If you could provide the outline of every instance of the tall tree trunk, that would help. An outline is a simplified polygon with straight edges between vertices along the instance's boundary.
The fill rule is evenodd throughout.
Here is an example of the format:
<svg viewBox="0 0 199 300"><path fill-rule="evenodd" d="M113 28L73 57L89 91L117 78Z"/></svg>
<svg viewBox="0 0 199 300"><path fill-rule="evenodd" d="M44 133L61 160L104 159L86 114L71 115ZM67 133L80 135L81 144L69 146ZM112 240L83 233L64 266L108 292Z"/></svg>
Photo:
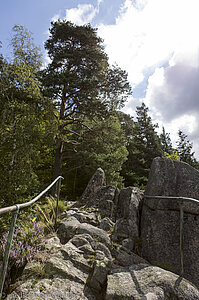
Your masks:
<svg viewBox="0 0 199 300"><path fill-rule="evenodd" d="M63 141L61 138L57 138L57 145L55 155L54 167L53 172L53 180L62 175L62 171L63 153ZM60 110L59 120L64 120L65 109L66 103L65 86L64 86ZM55 196L56 190L56 185L54 185L51 192L52 192L52 196ZM58 130L60 132L62 131L63 127L60 123Z"/></svg>
<svg viewBox="0 0 199 300"><path fill-rule="evenodd" d="M53 180L57 178L57 177L62 175L62 167L63 151L63 142L61 138L57 139L57 146L55 154L54 168L53 171ZM53 197L56 193L56 185L54 185L51 192Z"/></svg>

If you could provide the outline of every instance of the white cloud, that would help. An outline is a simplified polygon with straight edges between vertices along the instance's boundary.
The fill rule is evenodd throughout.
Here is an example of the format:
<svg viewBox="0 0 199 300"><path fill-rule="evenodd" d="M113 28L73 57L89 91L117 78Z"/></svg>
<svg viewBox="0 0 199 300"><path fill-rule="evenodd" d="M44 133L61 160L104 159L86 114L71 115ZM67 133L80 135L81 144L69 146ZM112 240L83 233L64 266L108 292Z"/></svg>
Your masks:
<svg viewBox="0 0 199 300"><path fill-rule="evenodd" d="M53 22L57 21L60 17L60 14L55 14L51 19L52 23Z"/></svg>
<svg viewBox="0 0 199 300"><path fill-rule="evenodd" d="M145 1L145 7L141 10L136 8L139 3L143 3L143 1L137 1L135 6L131 0L126 0L114 25L100 25L99 30L99 35L103 37L105 41L107 51L111 62L116 61L128 70L130 79L133 84L137 84L143 80L143 70L148 67L161 63L163 61L168 60L173 53L177 53L186 47L187 51L193 48L193 43L197 46L197 29L199 25L199 20L196 11L199 6L199 2L195 0L153 0Z"/></svg>
<svg viewBox="0 0 199 300"><path fill-rule="evenodd" d="M196 133L198 129L196 124L199 117L199 103L198 99L199 91L199 43L198 36L199 20L198 16L199 6L199 0L126 0L114 25L107 26L103 25L99 25L99 35L105 40L106 50L111 63L117 62L123 68L127 70L131 84L135 87L144 80L148 85L146 95L142 100L149 106L153 119L160 123L164 122L167 131L176 139L176 134L179 128L183 129L187 133L194 139L198 157L199 157L199 139L196 140ZM125 111L131 113L134 107L132 99L126 106ZM155 70L151 73L149 78L146 77L147 70Z"/></svg>
<svg viewBox="0 0 199 300"><path fill-rule="evenodd" d="M105 41L105 47L111 63L116 63L128 72L130 82L135 89L140 84L145 83L146 95L144 98L135 100L131 97L124 111L133 115L135 108L142 100L149 106L151 114L155 122L164 123L166 129L174 139L179 128L184 129L196 142L199 158L199 140L197 140L197 126L195 125L199 117L199 103L198 99L199 91L199 43L198 36L199 20L198 16L199 6L199 0L124 0L114 25L108 25L98 24L99 34ZM102 0L98 0L96 7L92 4L80 4L75 8L66 10L65 18L79 25L92 22L99 11ZM60 15L55 15L54 19L60 18Z"/></svg>
<svg viewBox="0 0 199 300"><path fill-rule="evenodd" d="M97 6L95 6L91 4L78 4L78 6L74 8L68 9L67 10L66 8L64 20L65 19L77 25L81 25L91 23L92 21L99 11L100 4L105 0L97 0ZM62 19L61 15L60 13L53 16L54 17L50 20L55 21L59 19L59 18Z"/></svg>
<svg viewBox="0 0 199 300"><path fill-rule="evenodd" d="M97 12L97 10L93 5L89 4L79 4L77 8L67 9L66 12L66 20L68 20L78 25L82 25L91 22L95 16Z"/></svg>
<svg viewBox="0 0 199 300"><path fill-rule="evenodd" d="M189 65L186 59L183 61L181 60L165 68L156 68L154 74L149 77L146 96L144 100L147 105L152 109L153 117L157 120L159 124L164 124L167 131L171 133L172 141L176 141L178 128L182 130L194 141L194 147L198 158L199 156L198 120L199 116L199 70L197 67L193 67L191 63Z"/></svg>

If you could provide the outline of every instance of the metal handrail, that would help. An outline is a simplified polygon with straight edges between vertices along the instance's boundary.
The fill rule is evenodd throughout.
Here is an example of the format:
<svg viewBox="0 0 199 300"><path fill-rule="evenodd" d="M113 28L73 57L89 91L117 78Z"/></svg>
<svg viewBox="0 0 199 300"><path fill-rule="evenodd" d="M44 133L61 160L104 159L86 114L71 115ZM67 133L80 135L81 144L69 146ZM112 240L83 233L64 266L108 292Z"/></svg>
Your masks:
<svg viewBox="0 0 199 300"><path fill-rule="evenodd" d="M168 200L176 200L180 202L180 270L180 275L182 278L184 274L183 257L183 222L184 212L183 210L184 202L193 202L197 204L199 204L199 200L192 198L184 197L166 196L160 196L144 195L145 198L151 198L161 200L161 199Z"/></svg>
<svg viewBox="0 0 199 300"><path fill-rule="evenodd" d="M57 223L58 207L59 199L60 195L61 181L63 178L62 176L58 176L49 186L38 195L30 201L25 203L19 204L15 204L15 205L3 208L0 209L0 215L9 212L14 211L10 226L9 235L8 233L7 241L4 253L2 268L2 271L0 275L0 299L2 298L2 294L6 275L8 263L10 252L13 236L16 222L18 213L20 209L25 208L32 205L33 204L38 200L56 184L57 184L57 201L56 205L55 222L55 228Z"/></svg>
<svg viewBox="0 0 199 300"><path fill-rule="evenodd" d="M173 200L177 200L181 201L194 202L199 204L199 200L193 198L183 197L167 196L158 196L144 195L145 198L153 198L158 199Z"/></svg>

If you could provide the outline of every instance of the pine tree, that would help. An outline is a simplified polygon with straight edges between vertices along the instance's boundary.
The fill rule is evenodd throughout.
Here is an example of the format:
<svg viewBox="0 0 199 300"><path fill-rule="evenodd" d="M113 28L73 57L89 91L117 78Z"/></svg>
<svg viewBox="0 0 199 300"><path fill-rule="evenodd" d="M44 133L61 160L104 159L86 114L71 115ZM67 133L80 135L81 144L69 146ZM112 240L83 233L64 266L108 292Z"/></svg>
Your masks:
<svg viewBox="0 0 199 300"><path fill-rule="evenodd" d="M193 145L187 138L188 136L180 130L178 132L178 138L179 136L177 143L177 149L176 149L180 157L181 161L183 161L193 166L197 165L196 164L196 160L194 156L194 152L192 152Z"/></svg>
<svg viewBox="0 0 199 300"><path fill-rule="evenodd" d="M127 78L126 72L115 66L111 68L108 63L108 58L104 51L102 39L97 36L96 30L89 25L78 26L66 21L51 22L50 38L46 41L45 46L51 60L51 62L43 72L43 83L47 92L53 99L57 101L59 112L58 116L59 124L55 157L54 172L54 178L62 173L62 169L64 145L67 141L70 130L71 124L79 125L84 123L85 117L91 119L94 117L106 117L109 112L123 105L130 92L130 87Z"/></svg>
<svg viewBox="0 0 199 300"><path fill-rule="evenodd" d="M160 134L160 138L161 146L163 154L166 153L171 154L173 151L172 142L171 144L170 134L165 132L165 129L163 125L162 129L162 133Z"/></svg>
<svg viewBox="0 0 199 300"><path fill-rule="evenodd" d="M144 103L139 107L137 107L137 121L134 122L133 133L132 137L129 140L127 148L128 152L129 152L128 159L124 164L122 170L122 174L125 179L125 185L128 186L130 185L137 186L144 188L147 182L150 168L153 159L157 156L161 156L161 146L159 137L155 130L158 126L153 124L151 118L148 114L148 109Z"/></svg>

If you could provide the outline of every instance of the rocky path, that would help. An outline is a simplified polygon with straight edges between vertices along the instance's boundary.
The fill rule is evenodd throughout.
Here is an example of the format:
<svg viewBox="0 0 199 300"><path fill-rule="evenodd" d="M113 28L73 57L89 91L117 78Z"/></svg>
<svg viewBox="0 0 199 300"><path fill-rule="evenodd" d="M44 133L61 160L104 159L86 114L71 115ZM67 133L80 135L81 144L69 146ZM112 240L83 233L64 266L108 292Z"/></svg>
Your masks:
<svg viewBox="0 0 199 300"><path fill-rule="evenodd" d="M140 299L146 300L177 299L190 300L199 299L199 292L191 283L175 274L150 264L140 256L139 221L140 206L143 194L136 188L126 188L119 193L115 187L105 186L103 180L97 180L104 184L94 188L88 187L92 192L87 191L84 196L84 200L81 204L77 203L70 203L70 208L63 214L56 234L47 237L42 245L42 249L33 262L27 264L22 277L13 288L13 292L7 296L7 300L20 299L28 300L41 299L49 300L50 299L99 300L103 299L108 300ZM98 173L104 177L101 168Z"/></svg>

